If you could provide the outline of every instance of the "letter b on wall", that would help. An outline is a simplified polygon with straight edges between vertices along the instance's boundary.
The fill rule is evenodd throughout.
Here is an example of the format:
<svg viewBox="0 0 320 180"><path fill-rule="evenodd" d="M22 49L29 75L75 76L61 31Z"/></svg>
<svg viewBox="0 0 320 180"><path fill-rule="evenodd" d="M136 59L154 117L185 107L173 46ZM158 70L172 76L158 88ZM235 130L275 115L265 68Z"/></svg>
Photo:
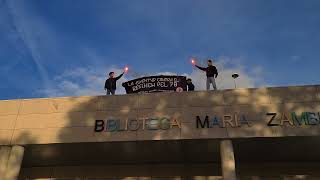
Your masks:
<svg viewBox="0 0 320 180"><path fill-rule="evenodd" d="M96 120L95 123L95 132L100 132L104 130L104 121L102 120Z"/></svg>

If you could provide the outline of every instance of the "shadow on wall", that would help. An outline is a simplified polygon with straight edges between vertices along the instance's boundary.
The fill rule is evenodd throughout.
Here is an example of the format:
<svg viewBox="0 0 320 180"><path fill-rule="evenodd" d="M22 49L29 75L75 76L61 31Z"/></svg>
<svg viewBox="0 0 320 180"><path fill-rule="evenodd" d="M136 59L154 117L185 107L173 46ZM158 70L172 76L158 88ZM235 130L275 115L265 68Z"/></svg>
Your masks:
<svg viewBox="0 0 320 180"><path fill-rule="evenodd" d="M35 136L32 132L27 129L20 128L18 124L21 123L20 113L22 108L22 102L25 100L6 100L1 102L1 116L0 139L0 153L1 157L0 164L0 179L15 179L19 173L24 156L25 150L28 148L29 144L37 144L39 140L39 137Z"/></svg>
<svg viewBox="0 0 320 180"><path fill-rule="evenodd" d="M185 130L194 130L194 125L197 115L200 115L203 119L205 115L211 116L216 115L220 116L227 115L232 115L235 113L246 115L255 125L253 127L233 128L227 126L225 136L221 135L217 137L262 136L272 136L295 135L301 130L302 135L308 135L317 134L320 129L316 126L307 126L303 128L292 128L288 122L282 122L284 126L266 127L266 123L270 117L264 116L268 112L277 112L279 117L284 113L296 112L298 116L303 112L316 112L319 108L319 101L320 97L318 96L319 86L303 86L301 87L275 88L249 89L241 89L205 92L167 93L163 93L143 95L128 95L88 97L70 98L69 101L73 101L76 105L68 111L68 117L69 121L64 130L60 133L59 138L64 142L70 142L81 139L84 141L105 141L130 140L143 140L142 136L146 135L148 139L189 139L183 135L189 133L182 131L176 136L168 136L168 131L153 131L146 134L140 134L136 132L93 133L93 128L95 120L118 119L122 121L126 119L138 119L165 116L179 118ZM203 136L203 138L211 138L209 131L200 130L191 137ZM282 123L274 121L275 125ZM287 118L290 118L290 114L286 114Z"/></svg>
<svg viewBox="0 0 320 180"><path fill-rule="evenodd" d="M36 144L38 140L38 138L30 133L29 131L23 131L18 133L15 131L17 131L16 127L19 115L19 112L21 108L23 100L19 100L19 105L17 114L15 118L16 119L12 135L10 139L10 147L8 156L7 165L8 166L5 170L4 176L0 176L4 179L8 179L17 178L15 176L20 174L21 170L21 164L23 160L25 151L28 147L28 144ZM18 146L23 146L24 148L23 149ZM1 138L0 136L0 141L2 141ZM14 134L18 134L17 136ZM14 147L17 146L19 147Z"/></svg>
<svg viewBox="0 0 320 180"><path fill-rule="evenodd" d="M318 125L297 125L290 121L290 113L294 112L300 117L302 112L316 112L320 110L320 105L319 86L302 86L298 87L289 87L250 89L236 89L205 92L207 91L175 93L164 93L137 95L126 95L68 98L65 103L74 104L71 106L65 105L68 110L67 117L68 121L63 130L59 132L58 137L60 142L101 142L122 141L126 142L131 141L136 142L150 140L203 139L230 138L255 137L309 136L315 135L319 135L320 129ZM106 120L108 119L119 120L123 123L128 119L136 119L140 121L147 118L166 117L171 119L178 119L182 129L176 128L165 130L141 130L142 124L137 131L94 132L94 128L95 120ZM208 115L210 119L215 116L219 117L221 122L225 115L234 119L234 114L243 115L249 120L252 126L248 127L245 123L239 127L232 127L237 125L235 121L227 122L225 128L216 127L210 128L196 128L196 117L198 116L203 120ZM277 113L276 119L273 126L266 126L272 116L266 116L266 113ZM105 149L112 148L106 144ZM125 149L130 153L131 149Z"/></svg>
<svg viewBox="0 0 320 180"><path fill-rule="evenodd" d="M0 153L6 156L2 156L2 158L6 158L0 160L1 163L5 163L5 166L0 167L0 179L8 180L16 177L19 173L21 168L21 164L24 156L25 148L28 145L21 145L14 143L13 144L15 145L9 145L8 143L8 146L4 145L5 146L0 146ZM20 142L37 142L35 137L33 137L30 133L26 132L21 132L18 137L15 137L15 141ZM0 136L0 142L3 142L3 138L2 140ZM11 140L12 142L12 137Z"/></svg>

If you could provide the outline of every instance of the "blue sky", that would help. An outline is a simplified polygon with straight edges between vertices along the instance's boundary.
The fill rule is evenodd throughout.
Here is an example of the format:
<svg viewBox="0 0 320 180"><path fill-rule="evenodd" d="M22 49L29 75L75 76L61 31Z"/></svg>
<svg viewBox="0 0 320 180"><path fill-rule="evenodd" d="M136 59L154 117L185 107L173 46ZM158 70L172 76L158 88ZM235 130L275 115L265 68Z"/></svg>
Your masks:
<svg viewBox="0 0 320 180"><path fill-rule="evenodd" d="M222 73L217 82L221 89L230 87L230 74L235 71L240 73L239 83L241 87L281 86L293 85L320 84L320 79L316 76L320 66L319 56L320 28L320 0L303 1L299 0L165 0L158 1L152 0L110 0L106 1L96 0L84 0L72 1L58 0L52 1L30 0L0 0L0 99L8 99L76 95L88 95L103 94L103 82L107 71L114 70L118 72L125 65L130 65L130 72L122 81L145 75L163 73L174 73L187 75L193 78L199 90L203 89L204 74L191 67L189 61L190 57L197 57L201 60L208 58L214 58L219 69ZM123 94L123 89L119 88L119 92Z"/></svg>

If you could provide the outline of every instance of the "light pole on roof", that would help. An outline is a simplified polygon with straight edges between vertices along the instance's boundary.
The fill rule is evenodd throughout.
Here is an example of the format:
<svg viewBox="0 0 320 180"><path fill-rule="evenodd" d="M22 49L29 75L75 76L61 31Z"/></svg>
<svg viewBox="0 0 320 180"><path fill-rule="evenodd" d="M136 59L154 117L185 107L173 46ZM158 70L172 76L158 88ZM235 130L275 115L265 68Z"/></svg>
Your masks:
<svg viewBox="0 0 320 180"><path fill-rule="evenodd" d="M236 80L239 76L239 74L237 73L233 73L232 76L233 80L234 78L234 82L235 90L237 88L236 84Z"/></svg>

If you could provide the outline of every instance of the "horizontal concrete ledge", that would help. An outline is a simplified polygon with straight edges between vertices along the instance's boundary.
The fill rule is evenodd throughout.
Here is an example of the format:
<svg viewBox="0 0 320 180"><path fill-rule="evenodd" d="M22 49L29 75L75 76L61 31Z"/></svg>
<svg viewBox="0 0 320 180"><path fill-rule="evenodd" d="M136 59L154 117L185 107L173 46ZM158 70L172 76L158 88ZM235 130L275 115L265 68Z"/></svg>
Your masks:
<svg viewBox="0 0 320 180"><path fill-rule="evenodd" d="M301 121L304 112L314 112L313 116L318 116L317 112L320 112L320 85L315 85L305 86L277 87L264 88L232 89L213 91L200 91L176 93L162 93L107 96L92 96L49 98L10 100L0 101L0 145L13 144L37 144L83 142L141 141L148 140L202 139L229 138L272 137L299 136L320 136L320 125L294 125L290 113L294 112ZM95 120L119 119L122 124L129 119L163 118L164 117L179 121L180 127L167 130L143 131L126 131L114 133L105 132L99 133L94 132ZM198 128L197 115L203 122L208 115L208 120L212 121L215 117L219 117L219 125L212 128ZM265 113L277 113L276 118L270 123L277 126L269 126L271 118ZM245 117L252 123L250 127L240 122L241 117ZM320 116L316 121L320 123Z"/></svg>
<svg viewBox="0 0 320 180"><path fill-rule="evenodd" d="M129 109L158 108L173 107L202 107L210 105L228 105L257 104L284 103L317 102L320 100L319 94L320 90L320 85L308 85L304 86L275 87L255 88L247 88L229 89L214 91L203 91L183 92L179 93L173 92L168 93L136 94L129 94L110 96L81 96L67 97L45 98L6 100L0 101L0 115L17 114L20 106L19 114L23 114L65 112L94 111L113 109Z"/></svg>

